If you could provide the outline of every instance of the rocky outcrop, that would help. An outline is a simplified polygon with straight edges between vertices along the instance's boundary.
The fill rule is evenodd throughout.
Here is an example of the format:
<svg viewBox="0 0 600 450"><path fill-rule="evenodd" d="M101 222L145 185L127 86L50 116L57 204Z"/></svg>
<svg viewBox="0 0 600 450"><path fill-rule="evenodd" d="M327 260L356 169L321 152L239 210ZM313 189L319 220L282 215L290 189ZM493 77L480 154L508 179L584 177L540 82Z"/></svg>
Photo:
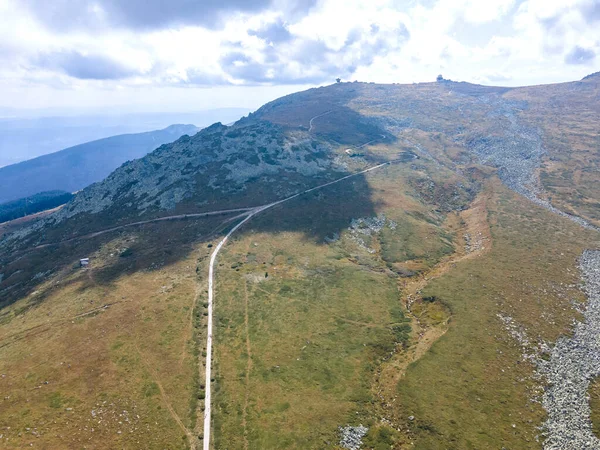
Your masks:
<svg viewBox="0 0 600 450"><path fill-rule="evenodd" d="M313 176L331 167L332 163L328 146L313 141L306 132L284 133L281 128L267 122L237 123L230 128L217 123L192 137L184 136L173 143L162 146L144 158L126 163L101 182L93 185L79 193L73 201L51 218L55 222L60 222L81 213L97 214L119 205L138 211L139 215L152 209L169 210L185 199L196 197L200 198L203 191L211 190L226 193L245 189L246 185L250 180L284 171L293 172L306 176Z"/></svg>

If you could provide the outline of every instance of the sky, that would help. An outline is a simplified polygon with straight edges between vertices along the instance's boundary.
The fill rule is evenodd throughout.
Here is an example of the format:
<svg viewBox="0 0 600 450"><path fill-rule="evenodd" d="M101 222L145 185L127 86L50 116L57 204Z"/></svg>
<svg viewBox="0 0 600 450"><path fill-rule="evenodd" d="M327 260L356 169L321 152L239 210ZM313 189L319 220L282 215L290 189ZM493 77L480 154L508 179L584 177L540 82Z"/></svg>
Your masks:
<svg viewBox="0 0 600 450"><path fill-rule="evenodd" d="M407 83L433 81L439 73L448 79L491 85L517 86L577 80L600 69L600 0L183 0L0 0L0 114L19 109L77 111L190 111L224 107L256 108L268 101L291 92L334 82L336 78L384 83Z"/></svg>

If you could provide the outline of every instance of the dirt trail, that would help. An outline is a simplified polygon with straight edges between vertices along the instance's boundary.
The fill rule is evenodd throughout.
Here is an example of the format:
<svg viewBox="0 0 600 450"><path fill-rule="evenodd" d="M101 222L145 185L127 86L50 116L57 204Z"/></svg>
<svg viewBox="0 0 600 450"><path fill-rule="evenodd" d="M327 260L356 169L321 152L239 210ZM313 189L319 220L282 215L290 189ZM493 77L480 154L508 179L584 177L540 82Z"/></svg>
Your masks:
<svg viewBox="0 0 600 450"><path fill-rule="evenodd" d="M490 230L487 218L487 207L488 195L484 192L475 199L468 210L463 211L459 214L449 218L449 226L454 229L459 239L455 252L428 271L420 276L401 280L399 287L402 294L401 300L412 320L411 324L413 341L408 349L394 353L392 357L381 365L375 377L374 389L383 409L393 417L392 403L396 401L396 386L405 374L408 366L422 357L441 336L447 331L449 318L441 323L430 325L421 320L421 315L415 312L414 306L424 303L420 293L430 281L440 277L451 269L459 262L481 256L491 248L492 243Z"/></svg>
<svg viewBox="0 0 600 450"><path fill-rule="evenodd" d="M248 438L247 419L248 406L249 402L250 385L250 374L252 367L252 356L249 329L249 300L247 287L248 281L244 279L244 292L245 310L244 315L245 333L246 343L247 361L245 379L245 393L244 404L242 414L242 421L244 441L244 449L248 450L249 446Z"/></svg>
<svg viewBox="0 0 600 450"><path fill-rule="evenodd" d="M168 221L182 220L206 217L216 215L223 215L238 212L249 212L257 208L255 207L248 207L246 208L242 208L212 211L201 213L193 213L168 216L130 223L97 231L92 233L87 234L52 243L42 244L32 248L35 249L40 249L55 245L58 245L71 242L78 240L87 240L101 235L131 227Z"/></svg>
<svg viewBox="0 0 600 450"><path fill-rule="evenodd" d="M308 132L311 133L314 127L313 121L318 118L328 114L332 112L332 110L330 110L326 112L315 116L310 119L309 122L309 128Z"/></svg>
<svg viewBox="0 0 600 450"><path fill-rule="evenodd" d="M189 315L187 319L186 330L184 334L182 345L182 349L180 357L179 366L182 367L185 360L189 355L188 343L194 340L194 315L198 310L199 299L202 297L202 293L208 288L206 281L199 277L199 273L204 273L205 263L203 256L202 258L196 261L196 266L195 280L196 278L194 296L190 308ZM200 359L198 359L196 364L200 365ZM227 220L220 224L228 224ZM199 376L204 375L201 370ZM213 230L210 235L214 234L215 230ZM191 345L197 345L194 341Z"/></svg>
<svg viewBox="0 0 600 450"><path fill-rule="evenodd" d="M210 257L208 279L208 317L207 322L206 363L205 376L206 384L204 404L205 409L204 414L203 450L210 450L211 416L211 395L212 391L211 386L213 330L213 308L214 286L214 265L220 250L226 243L230 236L256 215L264 211L311 192L313 192L354 177L368 173L396 162L396 160L393 160L370 167L359 172L353 173L323 184L303 191L269 204L258 207L248 212L243 220L233 227L222 239L214 249ZM192 442L192 450L196 449L194 439Z"/></svg>
<svg viewBox="0 0 600 450"><path fill-rule="evenodd" d="M172 417L186 435L188 438L189 442L193 442L194 438L191 432L185 425L179 416L173 408L170 402L165 390L160 381L154 372L151 366L146 359L140 349L136 341L135 346L137 351L143 363L151 376L153 381L155 382L159 389L163 402L167 408Z"/></svg>
<svg viewBox="0 0 600 450"><path fill-rule="evenodd" d="M64 323L103 311L114 305L123 302L121 301L114 301L116 302L107 303L100 306L76 315L58 319L48 323L43 323L17 332L6 336L2 337L2 342L0 342L0 348L8 346L26 338L32 337L51 330L55 327Z"/></svg>

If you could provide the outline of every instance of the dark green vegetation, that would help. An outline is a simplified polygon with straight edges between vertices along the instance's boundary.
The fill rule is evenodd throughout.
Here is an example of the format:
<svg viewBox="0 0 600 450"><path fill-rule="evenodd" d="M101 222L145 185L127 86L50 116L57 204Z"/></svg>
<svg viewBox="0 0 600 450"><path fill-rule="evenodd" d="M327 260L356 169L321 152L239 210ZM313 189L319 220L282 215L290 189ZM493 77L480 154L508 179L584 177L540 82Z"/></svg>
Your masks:
<svg viewBox="0 0 600 450"><path fill-rule="evenodd" d="M576 261L583 249L599 246L597 231L587 230L525 198L534 191L560 209L593 221L599 216L593 168L598 164L599 78L594 75L581 82L528 88L494 88L447 81L413 85L337 84L288 96L269 104L231 127L216 124L191 137L184 137L118 169L103 182L87 188L58 213L0 242L0 374L0 390L10 394L0 409L0 429L10 428L1 444L17 449L27 444L32 430L43 430L37 441L50 448L199 448L206 383L213 382L213 448L339 448L339 427L365 425L364 449L542 448L540 428L546 416L538 401L543 381L534 377L535 368L506 324L510 322L533 342L550 342L569 332L581 295ZM204 380L208 256L224 233L233 226L235 214L141 225L94 236L88 233L149 218L266 204L384 161L392 164L297 197L255 216L229 239L216 263L214 380ZM98 421L98 413L127 414L130 420ZM595 383L591 393L594 422L599 411ZM90 269L79 269L78 258L91 256Z"/></svg>
<svg viewBox="0 0 600 450"><path fill-rule="evenodd" d="M101 181L114 170L126 161L141 158L161 144L170 142L185 134L195 134L199 129L192 125L173 125L164 129L150 132L120 135L92 141L16 164L0 168L0 202L5 202L36 194L41 192L58 190L72 192L78 191L95 182Z"/></svg>
<svg viewBox="0 0 600 450"><path fill-rule="evenodd" d="M18 218L27 216L42 211L54 208L61 205L65 204L73 198L73 194L62 191L51 191L44 192L28 197L0 204L0 223L10 221Z"/></svg>

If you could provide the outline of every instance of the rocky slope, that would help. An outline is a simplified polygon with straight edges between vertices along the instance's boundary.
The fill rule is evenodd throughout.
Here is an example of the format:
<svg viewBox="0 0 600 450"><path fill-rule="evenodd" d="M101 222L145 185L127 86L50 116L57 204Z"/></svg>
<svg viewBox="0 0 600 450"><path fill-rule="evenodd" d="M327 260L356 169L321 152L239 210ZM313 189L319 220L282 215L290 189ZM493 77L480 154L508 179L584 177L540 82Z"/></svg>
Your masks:
<svg viewBox="0 0 600 450"><path fill-rule="evenodd" d="M176 205L186 200L194 201L200 206L208 202L209 191L217 191L223 196L246 190L249 181L258 180L273 185L273 196L285 195L292 187L278 191L281 181L271 177L277 174L293 173L308 179L333 168L331 149L325 144L315 142L304 132L284 133L277 127L265 122L241 122L231 127L215 124L191 137L185 136L170 144L163 145L145 158L126 163L103 181L86 189L70 204L55 217L57 223L81 213L100 213L121 205L137 215L157 210L162 211L174 209Z"/></svg>
<svg viewBox="0 0 600 450"><path fill-rule="evenodd" d="M500 179L510 188L532 200L559 213L564 213L551 203L544 182L547 163L557 151L550 147L544 123L539 117L556 99L547 95L544 87L540 87L535 102L530 99L533 88L497 88L445 81L412 85L377 85L365 83L343 83L290 95L268 104L230 128L217 124L192 137L185 137L171 144L163 145L145 158L127 163L101 182L82 191L71 204L54 217L55 224L82 213L95 214L117 210L119 217L132 217L147 214L162 214L180 204L200 209L238 198L254 184L269 186L268 199L277 198L310 182L310 178L332 170L343 171L340 146L358 147L366 143L394 143L432 160L450 166L478 163L496 168ZM598 76L591 75L581 82L559 85L558 89L577 88L579 97L589 98L593 105ZM575 219L581 211L570 209L564 214ZM289 173L304 180L289 179ZM317 120L311 130L311 119ZM587 224L585 216L578 221Z"/></svg>
<svg viewBox="0 0 600 450"><path fill-rule="evenodd" d="M600 251L586 251L581 257L580 268L588 300L584 315L584 320L575 324L573 335L559 340L551 351L548 361L541 360L541 371L550 384L543 397L543 403L548 413L548 418L544 424L548 437L545 448L549 450L570 449L591 449L600 447L600 440L592 431L588 390L591 381L600 375L600 344L598 340L600 333Z"/></svg>

